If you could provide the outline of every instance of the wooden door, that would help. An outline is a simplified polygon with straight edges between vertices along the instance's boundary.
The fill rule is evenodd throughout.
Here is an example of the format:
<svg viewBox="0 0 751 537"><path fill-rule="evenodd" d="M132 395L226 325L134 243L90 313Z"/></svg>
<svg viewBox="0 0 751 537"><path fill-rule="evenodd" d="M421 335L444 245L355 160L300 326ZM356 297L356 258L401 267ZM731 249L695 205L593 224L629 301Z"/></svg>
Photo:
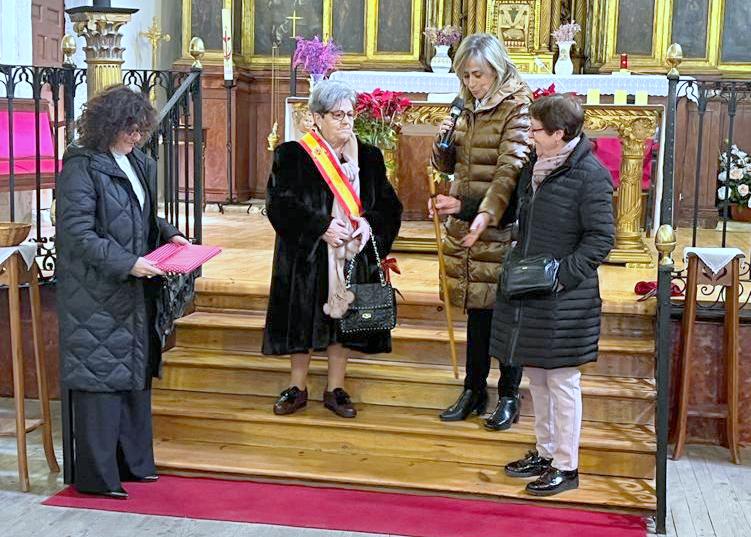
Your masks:
<svg viewBox="0 0 751 537"><path fill-rule="evenodd" d="M32 16L33 51L33 65L40 66L60 66L62 62L61 42L64 31L64 0L32 0L31 12Z"/></svg>

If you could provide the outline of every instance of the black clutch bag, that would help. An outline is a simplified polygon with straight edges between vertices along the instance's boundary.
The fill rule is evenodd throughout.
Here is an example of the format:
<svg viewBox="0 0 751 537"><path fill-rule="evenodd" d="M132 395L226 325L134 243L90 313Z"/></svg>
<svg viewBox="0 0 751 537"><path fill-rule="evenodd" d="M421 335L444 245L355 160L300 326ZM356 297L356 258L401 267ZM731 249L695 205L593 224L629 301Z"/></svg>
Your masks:
<svg viewBox="0 0 751 537"><path fill-rule="evenodd" d="M393 288L386 280L375 240L372 236L370 241L373 246L378 267L379 283L351 283L358 255L350 261L346 286L354 295L354 300L345 314L339 321L340 331L344 334L358 334L365 335L392 330L396 325L396 308L395 293Z"/></svg>
<svg viewBox="0 0 751 537"><path fill-rule="evenodd" d="M515 248L508 255L502 265L501 269L500 284L503 295L508 299L519 299L527 296L551 294L557 289L558 281L559 261L548 255L537 255L522 257Z"/></svg>

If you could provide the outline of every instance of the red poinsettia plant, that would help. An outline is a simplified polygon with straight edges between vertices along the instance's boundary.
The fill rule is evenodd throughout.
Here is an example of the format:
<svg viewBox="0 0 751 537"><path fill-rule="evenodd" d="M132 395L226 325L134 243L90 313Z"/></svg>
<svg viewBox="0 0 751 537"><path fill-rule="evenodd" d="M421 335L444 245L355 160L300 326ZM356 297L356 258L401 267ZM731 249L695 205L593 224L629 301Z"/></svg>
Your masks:
<svg viewBox="0 0 751 537"><path fill-rule="evenodd" d="M551 84L548 88L538 88L532 92L532 97L534 101L542 97L552 95L556 93L556 89L555 84Z"/></svg>
<svg viewBox="0 0 751 537"><path fill-rule="evenodd" d="M377 146L382 149L395 149L399 130L399 116L411 105L411 101L403 96L402 92L386 91L378 88L371 93L358 93L355 109L356 117L354 124L354 129L358 137L363 141Z"/></svg>

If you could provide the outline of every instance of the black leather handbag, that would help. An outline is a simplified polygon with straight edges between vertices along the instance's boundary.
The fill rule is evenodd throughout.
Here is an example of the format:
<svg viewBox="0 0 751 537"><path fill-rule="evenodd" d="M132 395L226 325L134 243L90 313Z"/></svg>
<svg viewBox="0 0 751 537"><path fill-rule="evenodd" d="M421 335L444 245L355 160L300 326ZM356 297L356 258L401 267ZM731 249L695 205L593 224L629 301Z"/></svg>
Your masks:
<svg viewBox="0 0 751 537"><path fill-rule="evenodd" d="M508 299L517 299L537 295L551 294L555 292L558 284L559 261L551 256L542 254L524 257L514 248L507 256L501 267L500 285L503 295Z"/></svg>
<svg viewBox="0 0 751 537"><path fill-rule="evenodd" d="M372 236L370 240L373 247L378 267L379 283L351 283L352 278L355 271L356 261L360 254L356 255L350 262L345 286L354 294L354 300L345 314L339 321L340 331L344 334L359 334L364 335L393 330L396 325L396 309L395 292L390 283L386 280L375 240Z"/></svg>

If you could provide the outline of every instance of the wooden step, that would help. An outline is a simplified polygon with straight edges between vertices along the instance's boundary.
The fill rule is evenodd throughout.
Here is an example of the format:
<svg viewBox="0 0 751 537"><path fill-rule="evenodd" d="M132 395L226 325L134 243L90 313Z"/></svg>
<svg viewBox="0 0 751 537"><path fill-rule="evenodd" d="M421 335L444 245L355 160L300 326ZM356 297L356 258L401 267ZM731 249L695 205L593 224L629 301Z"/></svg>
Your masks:
<svg viewBox="0 0 751 537"><path fill-rule="evenodd" d="M415 460L384 456L324 452L302 447L296 448L237 445L225 443L156 440L154 446L157 465L161 471L197 474L300 481L382 490L387 489L501 499L529 500L573 507L607 508L623 512L647 514L655 510L654 483L650 480L583 475L578 489L547 498L532 498L523 491L527 480L508 478L500 466L486 466L467 463Z"/></svg>
<svg viewBox="0 0 751 537"><path fill-rule="evenodd" d="M177 345L185 347L214 349L235 352L260 352L266 316L259 314L242 314L203 312L196 312L177 321ZM638 378L654 378L654 340L648 337L634 338L607 336L601 338L598 362L586 365L585 372L605 376L624 376ZM450 357L447 331L441 325L410 324L402 321L392 332L392 353L376 356L381 360L409 362L450 366ZM455 336L457 356L462 364L466 353L466 332L463 328L455 330Z"/></svg>
<svg viewBox="0 0 751 537"><path fill-rule="evenodd" d="M252 354L178 347L166 352L163 357L164 367L162 380L155 386L166 389L257 395L274 397L287 386L289 379L289 360L283 357L265 357ZM454 378L447 366L381 361L369 359L352 359L348 365L347 386L355 402L382 405L435 409L445 408L456 398L463 382ZM652 424L654 417L655 380L620 377L608 377L584 375L582 381L584 420L618 423ZM326 381L327 364L324 358L314 357L311 364L309 388L311 398L320 400ZM525 378L522 383L522 415L533 415ZM493 386L497 383L498 372L492 370L488 385ZM491 405L495 404L495 390L490 389Z"/></svg>
<svg viewBox="0 0 751 537"><path fill-rule="evenodd" d="M276 417L271 410L275 398L243 395L219 394L164 390L155 390L152 402L156 438L184 441L215 441L220 438L222 443L293 448L301 445L320 451L382 455L391 457L493 465L518 458L536 445L532 418L523 418L507 432L491 432L484 429L480 418L472 418L462 423L441 423L433 410L359 404L357 418L350 420L339 418L317 402L290 416ZM605 424L585 421L582 432L579 469L584 473L650 479L654 477L654 429L648 426Z"/></svg>
<svg viewBox="0 0 751 537"><path fill-rule="evenodd" d="M236 312L264 314L267 308L269 287L258 283L234 281L229 285L223 280L214 280L203 278L196 283L195 307L198 311L219 313ZM634 305L604 299L603 304L602 334L620 337L654 337L654 314L652 309L642 303L637 303L634 296ZM399 320L414 324L422 322L435 323L439 326L445 326L446 320L444 306L437 292L429 293L403 289L401 297L397 296ZM467 315L459 308L452 308L453 319L457 326L456 330L463 330Z"/></svg>

